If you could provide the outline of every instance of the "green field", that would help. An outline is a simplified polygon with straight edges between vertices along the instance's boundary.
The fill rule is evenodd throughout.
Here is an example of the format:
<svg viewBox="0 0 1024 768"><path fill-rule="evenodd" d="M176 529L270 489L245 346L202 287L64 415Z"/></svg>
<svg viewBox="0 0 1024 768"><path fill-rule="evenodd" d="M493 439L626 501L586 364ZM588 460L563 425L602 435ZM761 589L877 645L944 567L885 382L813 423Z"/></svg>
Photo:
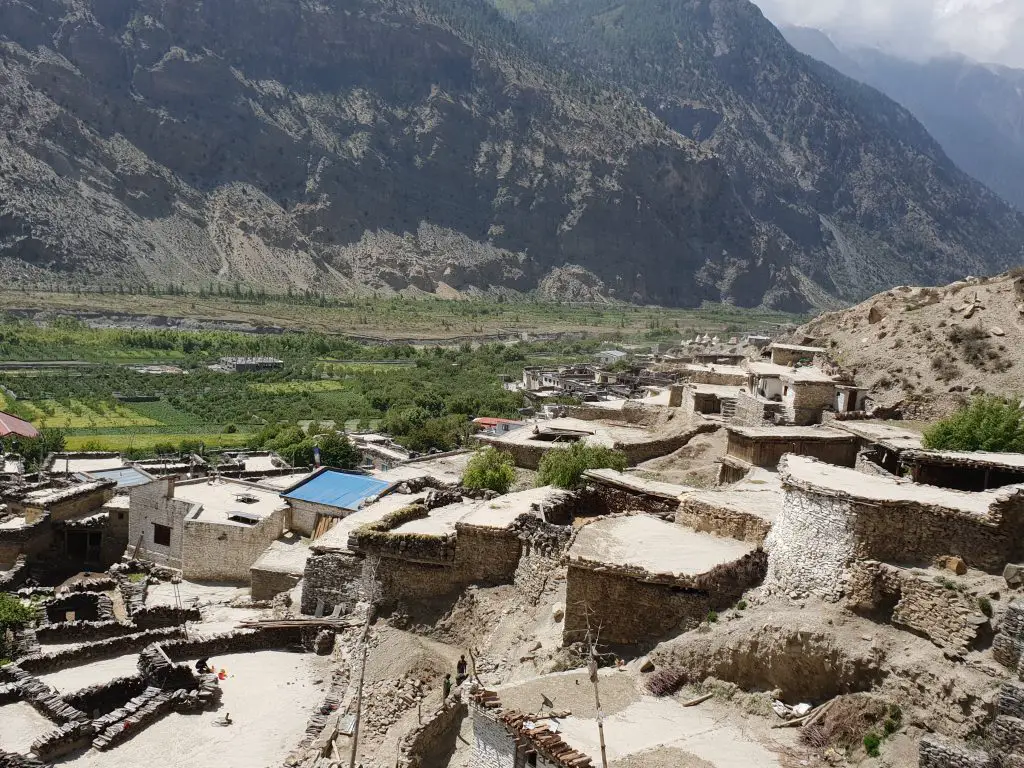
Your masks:
<svg viewBox="0 0 1024 768"><path fill-rule="evenodd" d="M66 449L71 451L86 450L93 450L127 452L139 451L144 453L158 446L168 444L177 444L183 439L201 442L209 449L220 448L237 448L251 445L254 437L252 433L242 432L232 434L199 432L194 434L173 433L165 434L117 434L101 433L93 435L71 434L65 436Z"/></svg>
<svg viewBox="0 0 1024 768"><path fill-rule="evenodd" d="M70 399L63 403L52 399L45 399L34 401L19 401L20 408L37 427L69 429L123 427L139 427L158 426L161 422L120 404L95 404L91 406L80 400Z"/></svg>

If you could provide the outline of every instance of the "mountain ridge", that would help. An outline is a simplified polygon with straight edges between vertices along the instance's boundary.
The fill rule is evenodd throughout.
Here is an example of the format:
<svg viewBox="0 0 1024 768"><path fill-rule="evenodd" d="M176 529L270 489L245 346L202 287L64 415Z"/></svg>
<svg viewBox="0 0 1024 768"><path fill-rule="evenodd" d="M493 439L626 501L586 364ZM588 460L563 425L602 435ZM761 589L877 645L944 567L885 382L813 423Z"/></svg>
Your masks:
<svg viewBox="0 0 1024 768"><path fill-rule="evenodd" d="M655 92L566 62L564 50L525 24L505 21L487 4L461 0L220 3L179 4L170 0L8 0L0 6L0 256L0 276L14 284L172 283L196 287L214 282L331 293L541 292L686 306L712 301L800 310L849 300L884 282L997 270L1020 258L1024 222L963 182L910 123L882 132L885 141L912 145L898 160L931 164L902 189L922 211L916 230L876 237L819 201L841 193L787 170L781 183L770 178L780 167L818 165L820 157L786 158L790 140L764 150L731 124L725 141L710 124L721 115L673 101L659 111ZM699 36L684 53L697 69L719 66ZM799 68L775 73L785 92L812 76ZM740 17L733 39L748 35L750 4L732 2ZM694 2L676 2L668 14L693 13ZM877 168L872 185L896 172ZM744 102L731 95L721 102L732 109ZM732 64L749 76L749 63L741 58Z"/></svg>

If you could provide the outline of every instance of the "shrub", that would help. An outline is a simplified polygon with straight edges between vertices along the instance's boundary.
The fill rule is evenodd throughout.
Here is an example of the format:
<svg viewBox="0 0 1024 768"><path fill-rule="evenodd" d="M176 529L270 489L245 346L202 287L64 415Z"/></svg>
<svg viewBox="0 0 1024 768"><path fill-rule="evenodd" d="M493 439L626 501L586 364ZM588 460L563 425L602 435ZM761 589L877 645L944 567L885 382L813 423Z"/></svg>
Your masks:
<svg viewBox="0 0 1024 768"><path fill-rule="evenodd" d="M741 611L746 609L748 605L746 601L744 600L740 600L737 604L737 609Z"/></svg>
<svg viewBox="0 0 1024 768"><path fill-rule="evenodd" d="M923 443L926 448L940 450L1009 452L1024 452L1024 413L1019 404L994 396L982 396L973 400L968 406L947 419L937 423L925 432Z"/></svg>
<svg viewBox="0 0 1024 768"><path fill-rule="evenodd" d="M507 493L517 477L513 458L509 453L498 450L491 445L475 452L468 464L461 483L466 489L481 490L491 490L501 494Z"/></svg>
<svg viewBox="0 0 1024 768"><path fill-rule="evenodd" d="M578 441L567 449L554 449L547 451L540 461L537 482L539 486L550 485L567 489L577 488L581 483L583 473L590 469L610 468L621 472L627 467L628 461L624 453L600 446L590 446Z"/></svg>
<svg viewBox="0 0 1024 768"><path fill-rule="evenodd" d="M223 431L226 434L232 434L237 433L237 426L234 424L228 424Z"/></svg>
<svg viewBox="0 0 1024 768"><path fill-rule="evenodd" d="M719 617L716 611L710 610L707 615L706 619L708 623L716 623Z"/></svg>
<svg viewBox="0 0 1024 768"><path fill-rule="evenodd" d="M880 749L881 739L876 733L869 733L863 737L863 744L868 755L872 757L878 757L880 754Z"/></svg>
<svg viewBox="0 0 1024 768"><path fill-rule="evenodd" d="M978 607L982 614L989 618L993 617L993 610L991 602L987 597L981 596L983 597L978 597L977 604L978 602Z"/></svg>
<svg viewBox="0 0 1024 768"><path fill-rule="evenodd" d="M24 605L18 597L4 593L0 593L0 658L8 658L13 656L14 649L9 641L8 636L35 619L35 610L31 607Z"/></svg>

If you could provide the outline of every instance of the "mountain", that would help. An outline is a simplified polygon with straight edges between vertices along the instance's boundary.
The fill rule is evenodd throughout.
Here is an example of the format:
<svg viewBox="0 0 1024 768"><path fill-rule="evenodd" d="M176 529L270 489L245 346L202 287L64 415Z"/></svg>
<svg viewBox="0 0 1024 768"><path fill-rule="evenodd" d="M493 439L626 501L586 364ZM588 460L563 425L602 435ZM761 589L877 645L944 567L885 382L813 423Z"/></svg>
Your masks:
<svg viewBox="0 0 1024 768"><path fill-rule="evenodd" d="M782 246L782 260L800 282L848 301L897 284L946 282L969 272L991 273L1022 261L1021 216L955 166L911 113L890 99L795 51L756 7L744 0L554 0L533 6L504 9L561 50L564 62L579 62L633 92L671 127L722 157L744 206L760 221L761 231Z"/></svg>
<svg viewBox="0 0 1024 768"><path fill-rule="evenodd" d="M920 62L903 59L873 48L835 43L820 30L798 27L783 27L782 32L795 48L852 78L878 89L909 109L921 122L959 167L984 183L1020 210L1024 211L1024 70L978 63L962 57L942 57Z"/></svg>
<svg viewBox="0 0 1024 768"><path fill-rule="evenodd" d="M896 282L931 282L1000 269L1021 260L1024 220L955 167L918 123L893 102L803 57L745 0L639 0L630 6L586 1L546 6L558 38L530 19L510 23L481 0L195 0L0 0L0 275L9 285L234 284L272 291L454 293L533 291L556 297L601 297L673 305L718 301L801 310L863 295Z"/></svg>

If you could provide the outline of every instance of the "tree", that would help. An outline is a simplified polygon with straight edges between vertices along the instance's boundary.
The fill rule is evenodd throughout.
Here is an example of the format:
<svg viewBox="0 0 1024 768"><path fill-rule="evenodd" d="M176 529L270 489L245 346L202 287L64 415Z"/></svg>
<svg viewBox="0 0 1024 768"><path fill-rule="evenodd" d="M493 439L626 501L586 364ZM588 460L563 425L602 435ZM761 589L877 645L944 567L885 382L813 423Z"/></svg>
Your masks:
<svg viewBox="0 0 1024 768"><path fill-rule="evenodd" d="M923 443L926 448L940 450L1008 452L1024 452L1024 411L1019 403L995 396L982 396L975 399L965 408L946 419L935 424L924 433Z"/></svg>
<svg viewBox="0 0 1024 768"><path fill-rule="evenodd" d="M513 458L509 453L498 450L491 445L475 452L468 463L462 479L462 484L465 488L475 490L491 490L501 494L506 494L516 479L516 472Z"/></svg>
<svg viewBox="0 0 1024 768"><path fill-rule="evenodd" d="M13 653L13 638L9 638L13 633L30 622L36 617L34 609L23 604L21 600L10 594L0 593L0 659L9 659Z"/></svg>
<svg viewBox="0 0 1024 768"><path fill-rule="evenodd" d="M538 486L551 485L572 490L580 485L583 473L589 469L609 468L621 471L627 467L628 461L624 453L602 446L592 446L578 441L567 449L552 449L546 452L540 461L537 482Z"/></svg>

